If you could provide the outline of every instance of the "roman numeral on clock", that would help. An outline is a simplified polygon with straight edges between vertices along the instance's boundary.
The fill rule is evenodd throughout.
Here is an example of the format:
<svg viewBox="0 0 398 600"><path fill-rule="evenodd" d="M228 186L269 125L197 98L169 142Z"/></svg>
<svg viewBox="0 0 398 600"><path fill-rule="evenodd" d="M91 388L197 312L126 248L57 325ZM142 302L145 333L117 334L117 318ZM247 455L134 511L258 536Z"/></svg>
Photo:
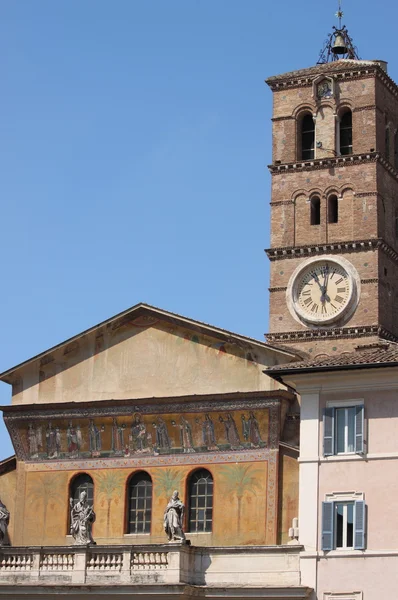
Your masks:
<svg viewBox="0 0 398 600"><path fill-rule="evenodd" d="M337 288L337 292L340 293L345 293L346 289L347 288Z"/></svg>
<svg viewBox="0 0 398 600"><path fill-rule="evenodd" d="M337 295L335 298L335 301L339 303L343 303L344 301L344 299L340 296Z"/></svg>
<svg viewBox="0 0 398 600"><path fill-rule="evenodd" d="M337 286L338 285L343 281L344 281L344 278L340 277L342 278L340 278L335 282Z"/></svg>
<svg viewBox="0 0 398 600"><path fill-rule="evenodd" d="M312 298L306 298L304 301L305 306L307 306L308 307L311 303L312 305Z"/></svg>

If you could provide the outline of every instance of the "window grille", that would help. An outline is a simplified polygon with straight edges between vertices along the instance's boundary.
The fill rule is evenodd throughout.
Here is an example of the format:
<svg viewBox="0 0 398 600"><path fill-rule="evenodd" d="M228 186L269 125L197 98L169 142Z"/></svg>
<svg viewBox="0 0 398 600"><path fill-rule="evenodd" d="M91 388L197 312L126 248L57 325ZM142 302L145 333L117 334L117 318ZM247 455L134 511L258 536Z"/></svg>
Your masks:
<svg viewBox="0 0 398 600"><path fill-rule="evenodd" d="M193 473L189 481L189 531L194 533L197 532L212 532L213 510L213 479L211 473L206 470L202 469Z"/></svg>
<svg viewBox="0 0 398 600"><path fill-rule="evenodd" d="M129 507L127 532L130 533L150 534L152 507L152 481L150 475L144 472L141 472L136 474L130 479L128 489Z"/></svg>

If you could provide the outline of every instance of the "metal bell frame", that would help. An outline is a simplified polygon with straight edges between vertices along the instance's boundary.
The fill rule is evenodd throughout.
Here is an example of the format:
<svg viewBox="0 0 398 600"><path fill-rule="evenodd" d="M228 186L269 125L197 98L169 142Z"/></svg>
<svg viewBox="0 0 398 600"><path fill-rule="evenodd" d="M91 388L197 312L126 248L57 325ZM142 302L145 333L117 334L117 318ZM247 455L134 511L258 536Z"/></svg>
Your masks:
<svg viewBox="0 0 398 600"><path fill-rule="evenodd" d="M359 60L357 48L355 47L346 27L339 28L333 27L333 32L328 37L320 54L317 64L323 64L345 58L343 59Z"/></svg>

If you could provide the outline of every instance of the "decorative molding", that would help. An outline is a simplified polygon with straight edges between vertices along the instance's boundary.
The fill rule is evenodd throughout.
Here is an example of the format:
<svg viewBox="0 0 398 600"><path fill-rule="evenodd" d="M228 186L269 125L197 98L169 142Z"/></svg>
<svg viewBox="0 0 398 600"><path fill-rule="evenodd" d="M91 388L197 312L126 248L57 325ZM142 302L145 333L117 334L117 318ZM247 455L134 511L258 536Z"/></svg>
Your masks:
<svg viewBox="0 0 398 600"><path fill-rule="evenodd" d="M328 169L332 167L346 167L366 163L374 163L379 161L382 164L387 167L390 165L391 169L388 169L395 172L398 179L398 174L388 162L377 152L370 152L365 154L350 155L324 158L318 159L314 159L307 161L297 161L292 163L276 164L269 165L268 167L272 175L286 174L288 172L293 172L310 171Z"/></svg>
<svg viewBox="0 0 398 600"><path fill-rule="evenodd" d="M300 246L276 247L264 250L271 261L292 258L303 258L313 255L331 253L343 253L360 252L379 249L385 253L390 258L394 261L398 261L398 253L381 238L376 238L372 239L358 240L340 242L334 242L315 244L311 244Z"/></svg>
<svg viewBox="0 0 398 600"><path fill-rule="evenodd" d="M351 69L348 65L346 70L339 71L335 72L322 70L306 75L304 74L300 76L300 71L292 72L289 77L271 78L266 81L272 91L282 91L286 89L301 88L312 86L314 78L320 75L329 76L332 74L334 79L339 81L344 80L359 80L367 78L371 76L379 76L382 80L381 69L380 65L367 63L368 64ZM386 75L386 86L390 82L394 86L398 93L397 85Z"/></svg>
<svg viewBox="0 0 398 600"><path fill-rule="evenodd" d="M272 287L268 288L268 289L270 293L277 292L286 292L287 290L287 286L283 286L285 287Z"/></svg>
<svg viewBox="0 0 398 600"><path fill-rule="evenodd" d="M63 460L57 460L37 462L26 462L26 471L42 472L47 471L94 470L94 469L115 468L126 468L131 469L164 466L199 465L207 464L270 461L276 460L277 451L266 448L241 451L233 451L207 452L191 454L180 454L156 456L152 455L141 455L138 457L120 457L89 459ZM268 468L272 471L270 464Z"/></svg>
<svg viewBox="0 0 398 600"><path fill-rule="evenodd" d="M360 192L355 194L355 198L373 197L380 196L381 198L381 194L379 192L375 191L370 191L372 192Z"/></svg>
<svg viewBox="0 0 398 600"><path fill-rule="evenodd" d="M353 327L309 329L298 331L293 331L277 333L266 333L265 336L267 340L277 343L296 342L311 342L318 339L344 339L377 336L390 341L398 342L398 337L382 327L375 325L370 326L359 326Z"/></svg>
<svg viewBox="0 0 398 600"><path fill-rule="evenodd" d="M361 279L361 284L370 284L379 283L379 278L371 278L367 279Z"/></svg>
<svg viewBox="0 0 398 600"><path fill-rule="evenodd" d="M278 206L289 205L295 206L294 205L294 200L292 199L293 200L288 200L272 202L271 200L270 205L272 207Z"/></svg>
<svg viewBox="0 0 398 600"><path fill-rule="evenodd" d="M367 106L362 106L354 108L352 110L353 113L365 111L376 110L378 107L375 105L365 105Z"/></svg>

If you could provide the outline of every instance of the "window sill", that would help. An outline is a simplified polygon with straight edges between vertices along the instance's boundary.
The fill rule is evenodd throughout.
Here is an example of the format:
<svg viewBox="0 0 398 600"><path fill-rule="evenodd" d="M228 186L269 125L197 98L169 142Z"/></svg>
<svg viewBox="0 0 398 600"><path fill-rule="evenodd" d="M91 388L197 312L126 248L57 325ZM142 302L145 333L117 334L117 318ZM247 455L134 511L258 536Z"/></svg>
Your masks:
<svg viewBox="0 0 398 600"><path fill-rule="evenodd" d="M138 537L148 536L148 537L152 534L148 533L127 533L123 534L123 537L128 538L140 538Z"/></svg>

